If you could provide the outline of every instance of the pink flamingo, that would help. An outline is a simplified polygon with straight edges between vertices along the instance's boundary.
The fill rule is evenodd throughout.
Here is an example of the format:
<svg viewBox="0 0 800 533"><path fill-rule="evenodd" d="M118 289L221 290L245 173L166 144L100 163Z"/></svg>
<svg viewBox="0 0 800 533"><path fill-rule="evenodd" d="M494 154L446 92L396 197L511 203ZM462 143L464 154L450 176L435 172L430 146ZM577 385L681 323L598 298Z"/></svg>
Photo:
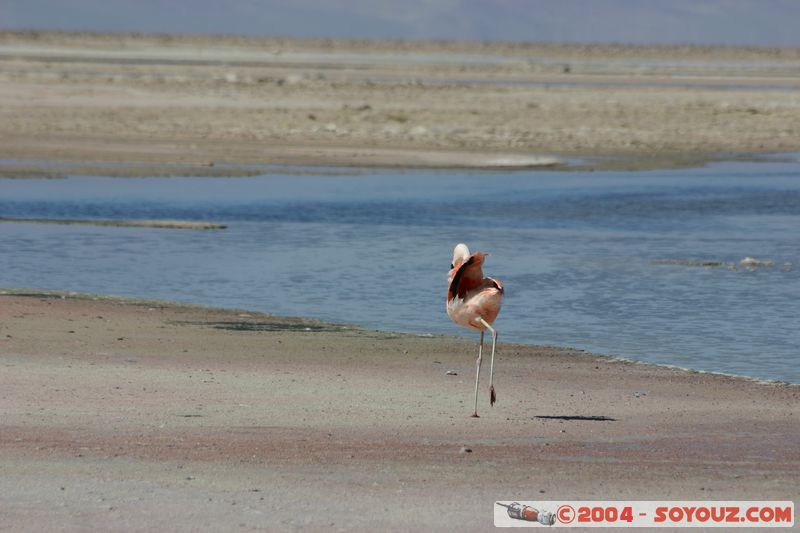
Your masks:
<svg viewBox="0 0 800 533"><path fill-rule="evenodd" d="M490 406L496 402L496 394L493 385L493 375L494 359L497 337L497 332L492 326L500 310L504 290L501 281L483 276L482 266L487 255L479 251L471 255L466 244L460 243L454 249L451 269L448 275L447 313L457 325L481 331L479 351L476 363L475 398L475 406L472 416L477 417L478 390L484 338L484 332L488 329L492 335L492 346L490 372Z"/></svg>

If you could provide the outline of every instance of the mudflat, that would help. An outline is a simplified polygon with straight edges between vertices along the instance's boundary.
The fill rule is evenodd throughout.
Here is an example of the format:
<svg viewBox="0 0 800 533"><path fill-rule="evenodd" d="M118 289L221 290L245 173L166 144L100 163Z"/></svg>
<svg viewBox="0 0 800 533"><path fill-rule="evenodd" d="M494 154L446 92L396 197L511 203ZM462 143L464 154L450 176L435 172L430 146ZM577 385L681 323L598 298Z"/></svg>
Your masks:
<svg viewBox="0 0 800 533"><path fill-rule="evenodd" d="M587 158L591 168L634 168L688 165L740 153L800 151L800 50L737 47L582 45L264 39L227 37L0 31L0 160L0 175L20 177L62 174L57 162L71 162L68 171L99 174L160 175L166 174L223 175L254 172L252 168L231 169L229 165L268 164L447 167L547 167ZM126 163L123 169L107 169L107 162Z"/></svg>
<svg viewBox="0 0 800 533"><path fill-rule="evenodd" d="M800 485L800 387L634 363L572 350L500 343L495 379L499 402L490 409L486 373L482 383L478 418L470 418L476 344L457 338L403 335L235 310L212 309L168 303L35 292L2 291L0 311L0 529L9 531L154 530L187 531L326 529L339 530L489 530L495 500L604 499L791 500Z"/></svg>

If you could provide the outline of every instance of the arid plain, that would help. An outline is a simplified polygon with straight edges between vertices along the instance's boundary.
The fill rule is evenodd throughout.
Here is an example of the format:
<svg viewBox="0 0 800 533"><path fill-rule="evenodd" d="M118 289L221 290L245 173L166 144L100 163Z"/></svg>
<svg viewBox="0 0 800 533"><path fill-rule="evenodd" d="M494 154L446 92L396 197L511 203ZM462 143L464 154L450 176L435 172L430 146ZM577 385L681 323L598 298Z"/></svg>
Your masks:
<svg viewBox="0 0 800 533"><path fill-rule="evenodd" d="M563 160L591 158L592 167L621 168L683 165L744 153L800 150L800 50L788 49L555 45L254 39L222 37L0 32L0 152L5 176L56 171L61 161L79 162L85 172L132 174L203 172L215 174L234 173L236 168L196 169L224 163L235 166L251 163L420 166L502 166L550 164L553 156ZM126 169L95 168L99 162L126 162Z"/></svg>

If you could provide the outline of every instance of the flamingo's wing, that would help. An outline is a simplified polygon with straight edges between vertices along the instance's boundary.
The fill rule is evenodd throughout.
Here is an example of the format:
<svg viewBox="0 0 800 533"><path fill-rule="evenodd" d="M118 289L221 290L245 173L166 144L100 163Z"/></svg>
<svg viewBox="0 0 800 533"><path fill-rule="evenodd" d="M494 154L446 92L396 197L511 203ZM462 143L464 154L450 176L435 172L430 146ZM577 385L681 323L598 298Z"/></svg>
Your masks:
<svg viewBox="0 0 800 533"><path fill-rule="evenodd" d="M500 280L493 278L486 278L494 287L500 291L500 293L504 293L504 288L502 283Z"/></svg>
<svg viewBox="0 0 800 533"><path fill-rule="evenodd" d="M484 260L485 254L480 252L476 252L471 256L467 260L454 270L456 271L451 277L448 293L448 301L457 296L463 298L467 292L479 286L483 281L482 265Z"/></svg>

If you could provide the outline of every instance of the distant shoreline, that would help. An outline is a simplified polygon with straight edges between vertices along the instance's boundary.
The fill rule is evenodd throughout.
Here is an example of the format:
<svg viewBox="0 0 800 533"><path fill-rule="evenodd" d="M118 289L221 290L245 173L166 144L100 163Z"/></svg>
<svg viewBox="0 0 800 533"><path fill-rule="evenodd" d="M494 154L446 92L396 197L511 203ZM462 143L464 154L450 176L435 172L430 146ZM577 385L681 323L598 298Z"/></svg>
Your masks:
<svg viewBox="0 0 800 533"><path fill-rule="evenodd" d="M388 39L264 36L238 35L219 33L188 33L81 31L21 29L0 29L0 43L20 41L83 43L87 41L128 42L152 41L159 44L182 45L212 44L233 46L256 47L261 46L271 48L284 46L293 48L334 50L345 49L380 51L387 49L404 52L409 51L432 51L451 52L455 50L479 53L496 52L507 54L536 54L551 55L555 52L583 57L595 55L605 56L629 53L646 54L650 57L674 57L704 55L737 58L752 58L775 57L789 59L800 58L800 47L758 46L753 45L673 44L643 44L612 42L588 42L584 43L558 42L485 40L480 41L445 39Z"/></svg>
<svg viewBox="0 0 800 533"><path fill-rule="evenodd" d="M118 227L129 227L175 229L206 230L213 230L226 229L226 225L217 223L179 220L122 220L100 219L66 219L44 218L26 218L0 217L0 223L18 223L41 224L68 225L84 225Z"/></svg>
<svg viewBox="0 0 800 533"><path fill-rule="evenodd" d="M380 160L355 164L354 160L342 161L335 159L299 157L298 162L234 164L153 164L139 161L29 160L0 161L0 179L64 179L69 176L85 176L115 178L233 178L278 175L315 175L338 176L359 174L369 169L443 170L502 171L544 171L567 172L616 170L621 172L632 171L701 167L712 163L737 162L771 163L795 161L795 153L751 153L666 156L649 158L632 156L610 157L579 157L567 159L545 156L526 156L490 154L433 153L429 156L399 152L395 154L385 154Z"/></svg>
<svg viewBox="0 0 800 533"><path fill-rule="evenodd" d="M0 125L0 160L74 161L90 167L110 162L145 168L165 166L157 175L184 175L193 168L204 175L243 175L243 169L216 169L216 165L281 164L355 167L444 168L559 168L566 161L585 157L589 162L577 168L604 170L649 169L699 165L732 154L800 153L800 110L793 99L800 88L800 50L745 47L519 44L509 43L391 42L154 35L0 31L0 105L5 113Z"/></svg>

